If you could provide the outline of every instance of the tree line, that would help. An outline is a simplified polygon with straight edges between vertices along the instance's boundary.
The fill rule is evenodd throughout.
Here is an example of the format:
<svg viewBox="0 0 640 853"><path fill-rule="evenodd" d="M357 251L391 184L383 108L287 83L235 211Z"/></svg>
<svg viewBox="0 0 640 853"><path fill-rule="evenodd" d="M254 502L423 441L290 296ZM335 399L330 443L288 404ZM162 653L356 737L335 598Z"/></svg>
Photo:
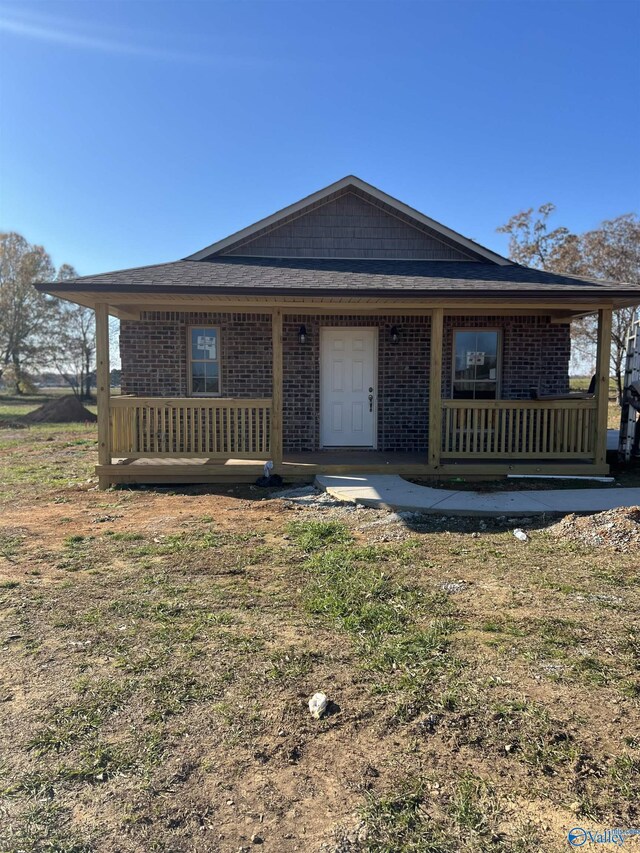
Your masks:
<svg viewBox="0 0 640 853"><path fill-rule="evenodd" d="M90 398L95 362L95 327L94 312L90 309L40 293L33 286L35 282L68 280L77 277L76 269L65 263L56 270L49 255L42 246L34 245L17 233L1 233L0 238L0 382L15 394L31 393L35 390L33 375L52 370L67 383L76 395L83 399Z"/></svg>
<svg viewBox="0 0 640 853"><path fill-rule="evenodd" d="M0 238L0 382L18 395L34 390L33 380L34 374L53 370L82 398L89 398L95 363L95 320L91 309L39 293L32 285L37 282L69 280L78 275L72 265L64 264L56 270L45 248L30 243L18 233L1 233ZM546 203L535 210L531 208L514 215L498 231L509 235L509 256L514 262L552 272L629 283L640 283L640 219L633 213L602 222L598 228L576 235L563 226L550 229L549 219L556 209L552 203ZM621 397L627 338L634 320L635 308L626 308L614 312L612 339L612 371ZM591 315L572 322L573 347L588 361L592 361L597 339L597 320Z"/></svg>
<svg viewBox="0 0 640 853"><path fill-rule="evenodd" d="M498 231L509 235L509 255L511 260L524 265L556 273L580 276L591 279L640 284L640 220L636 214L626 214L602 222L598 228L576 235L563 226L550 229L549 219L556 209L552 203L545 203L535 211L532 207L513 216ZM637 306L615 311L613 315L611 359L611 375L615 378L619 400L622 396L625 360L628 336L633 325ZM576 319L572 324L572 343L575 351L587 361L593 361L597 340L597 318L591 315Z"/></svg>

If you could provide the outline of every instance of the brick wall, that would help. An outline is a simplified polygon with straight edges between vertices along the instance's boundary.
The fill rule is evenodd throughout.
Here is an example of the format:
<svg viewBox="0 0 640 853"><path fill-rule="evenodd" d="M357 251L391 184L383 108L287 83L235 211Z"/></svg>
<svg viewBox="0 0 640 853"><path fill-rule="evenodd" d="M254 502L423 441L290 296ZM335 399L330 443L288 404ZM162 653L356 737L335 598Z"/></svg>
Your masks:
<svg viewBox="0 0 640 853"><path fill-rule="evenodd" d="M272 379L272 344L271 319L270 315L236 313L145 312L141 321L121 321L120 348L122 368L122 393L143 396L186 396L188 392L187 365L187 330L189 325L207 325L220 327L221 385L221 396L256 397L271 397Z"/></svg>
<svg viewBox="0 0 640 853"><path fill-rule="evenodd" d="M317 449L319 445L320 371L320 328L324 326L378 327L378 449L389 451L426 451L428 428L428 396L430 345L430 317L309 316L301 314L283 316L283 401L284 449L298 452ZM303 346L298 341L298 329L304 323L309 338ZM401 330L397 344L391 343L389 331L394 324Z"/></svg>
<svg viewBox="0 0 640 853"><path fill-rule="evenodd" d="M430 341L430 317L377 317L288 314L283 319L283 413L285 450L297 452L317 449L319 441L320 373L319 331L322 326L365 326L378 328L378 449L388 451L423 451L427 450ZM142 396L185 396L187 392L187 326L201 324L220 326L222 396L270 397L272 388L271 316L258 314L147 312L140 321L122 321L121 328L122 392ZM457 328L502 328L502 396L508 399L529 397L532 386L542 393L567 393L570 341L568 325L552 325L546 317L444 317L443 394L451 394L453 330ZM303 346L298 341L298 329L304 323L309 338ZM398 344L391 343L389 331L394 324L400 331Z"/></svg>
<svg viewBox="0 0 640 853"><path fill-rule="evenodd" d="M502 330L502 363L501 396L506 399L529 399L532 387L542 394L566 394L569 389L570 329L568 325L552 325L548 317L532 316L510 317L494 317L444 316L443 396L450 397L453 366L453 330L460 328L496 328Z"/></svg>

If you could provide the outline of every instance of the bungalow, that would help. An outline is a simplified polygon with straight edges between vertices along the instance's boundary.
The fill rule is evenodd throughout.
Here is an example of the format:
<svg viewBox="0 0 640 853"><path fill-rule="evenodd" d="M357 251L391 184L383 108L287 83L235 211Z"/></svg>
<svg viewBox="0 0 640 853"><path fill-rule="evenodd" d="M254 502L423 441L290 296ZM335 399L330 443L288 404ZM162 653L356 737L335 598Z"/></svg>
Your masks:
<svg viewBox="0 0 640 853"><path fill-rule="evenodd" d="M391 472L417 477L500 476L509 472L605 475L609 360L612 309L640 303L640 287L542 272L513 263L351 175L266 218L179 261L37 285L39 290L96 309L99 461L97 468L101 489L113 483L191 483L253 481L270 459L276 472L290 480L318 473ZM589 312L599 314L597 381L593 395L569 393L570 321ZM121 319L122 395L109 394L108 315Z"/></svg>

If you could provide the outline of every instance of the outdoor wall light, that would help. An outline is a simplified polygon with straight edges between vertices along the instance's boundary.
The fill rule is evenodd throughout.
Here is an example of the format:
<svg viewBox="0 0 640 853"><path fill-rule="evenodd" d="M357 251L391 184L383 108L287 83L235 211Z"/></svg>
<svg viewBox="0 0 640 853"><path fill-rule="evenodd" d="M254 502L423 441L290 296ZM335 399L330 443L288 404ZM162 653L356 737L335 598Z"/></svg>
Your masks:
<svg viewBox="0 0 640 853"><path fill-rule="evenodd" d="M300 344L305 344L307 339L307 332L306 327L304 324L300 326L298 334L298 339Z"/></svg>
<svg viewBox="0 0 640 853"><path fill-rule="evenodd" d="M399 337L399 331L397 327L393 326L390 330L390 336L391 342L395 344L398 343Z"/></svg>

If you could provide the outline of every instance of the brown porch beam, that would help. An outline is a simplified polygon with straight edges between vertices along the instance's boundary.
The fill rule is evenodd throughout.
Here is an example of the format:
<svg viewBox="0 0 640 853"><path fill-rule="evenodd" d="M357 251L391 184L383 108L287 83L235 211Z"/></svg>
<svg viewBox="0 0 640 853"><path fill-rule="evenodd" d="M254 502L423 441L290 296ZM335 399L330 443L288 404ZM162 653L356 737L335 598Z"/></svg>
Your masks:
<svg viewBox="0 0 640 853"><path fill-rule="evenodd" d="M283 452L283 331L282 314L281 310L275 310L272 315L272 398L271 421L271 459L274 464L274 473L279 473L282 466Z"/></svg>
<svg viewBox="0 0 640 853"><path fill-rule="evenodd" d="M122 320L139 321L141 318L141 311L144 310L135 305L130 305L122 306L112 305L111 309L113 313L118 319Z"/></svg>
<svg viewBox="0 0 640 853"><path fill-rule="evenodd" d="M286 313L303 313L307 307L331 313L334 308L356 311L361 308L401 314L412 307L421 310L441 307L451 314L473 314L483 308L483 313L504 312L511 314L525 313L529 310L536 313L595 313L598 309L632 304L635 297L627 299L612 299L577 297L575 302L566 298L559 299L550 294L547 298L521 297L517 298L496 296L492 298L480 297L471 292L465 294L464 298L431 297L427 296L403 298L366 294L361 296L328 296L284 297L280 295L260 295L256 296L203 294L160 294L151 292L147 294L110 292L99 293L78 290L55 293L60 297L91 306L101 301L124 308L133 305L135 309L147 311L205 310L246 311L249 307L256 313L263 313L257 309L280 308Z"/></svg>
<svg viewBox="0 0 640 853"><path fill-rule="evenodd" d="M588 316L594 313L593 311L589 312L583 311L569 314L560 314L552 315L549 322L553 325L562 325L571 324L572 321Z"/></svg>
<svg viewBox="0 0 640 853"><path fill-rule="evenodd" d="M97 303L95 309L96 331L96 374L98 418L98 464L102 466L111 464L110 429L110 374L109 351L109 312L107 303ZM99 489L105 489L109 487L109 479L100 474L99 479Z"/></svg>
<svg viewBox="0 0 640 853"><path fill-rule="evenodd" d="M140 320L142 312L163 312L172 311L202 313L258 313L270 316L275 309L273 304L261 302L203 302L196 303L155 303L143 304L123 303L111 306L111 312L122 320ZM389 315L398 316L430 316L434 307L427 306L419 307L396 302L392 305L381 305L370 302L356 304L328 303L320 307L316 303L279 304L283 314L298 314L310 316L335 315L355 315L372 317ZM533 316L550 317L551 324L566 324L579 317L598 312L596 305L587 311L584 307L561 312L556 308L512 308L477 306L470 303L455 309L447 308L448 313L457 316L499 316L506 317Z"/></svg>
<svg viewBox="0 0 640 853"><path fill-rule="evenodd" d="M598 331L596 377L596 395L597 401L596 430L595 463L602 466L606 465L608 412L610 369L610 361L612 330L612 310L608 308L598 310Z"/></svg>
<svg viewBox="0 0 640 853"><path fill-rule="evenodd" d="M442 308L435 308L432 313L431 326L430 361L429 404L429 423L428 456L429 465L434 468L439 468L440 460L442 441L442 376L443 354L443 317L444 313Z"/></svg>

